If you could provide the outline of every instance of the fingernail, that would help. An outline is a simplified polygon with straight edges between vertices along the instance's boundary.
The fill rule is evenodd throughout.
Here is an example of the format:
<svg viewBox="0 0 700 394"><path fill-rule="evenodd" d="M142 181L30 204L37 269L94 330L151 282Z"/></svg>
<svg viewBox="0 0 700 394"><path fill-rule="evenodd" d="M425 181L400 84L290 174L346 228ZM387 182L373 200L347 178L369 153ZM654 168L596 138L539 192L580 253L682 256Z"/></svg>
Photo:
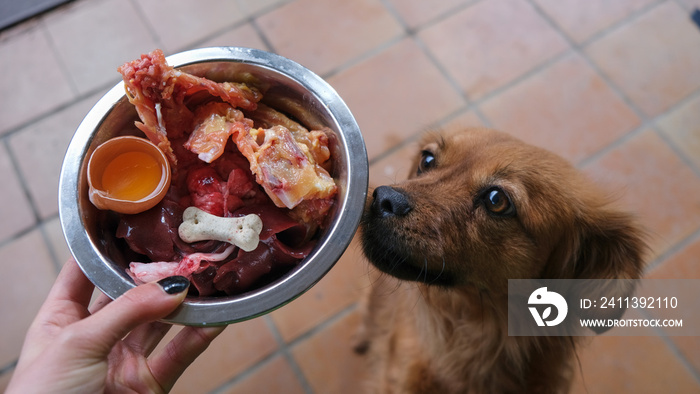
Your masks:
<svg viewBox="0 0 700 394"><path fill-rule="evenodd" d="M180 293L184 291L189 287L190 283L188 279L182 276L172 276L162 279L157 282L163 289L167 293L172 295Z"/></svg>

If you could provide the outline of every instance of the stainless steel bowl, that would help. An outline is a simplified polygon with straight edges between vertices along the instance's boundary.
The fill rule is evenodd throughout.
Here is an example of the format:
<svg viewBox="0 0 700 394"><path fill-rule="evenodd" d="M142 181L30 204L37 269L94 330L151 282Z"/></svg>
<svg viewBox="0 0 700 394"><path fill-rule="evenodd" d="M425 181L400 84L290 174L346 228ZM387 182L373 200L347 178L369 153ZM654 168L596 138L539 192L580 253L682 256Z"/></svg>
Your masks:
<svg viewBox="0 0 700 394"><path fill-rule="evenodd" d="M233 323L265 314L289 302L309 289L329 271L347 248L358 226L366 197L368 181L368 163L365 145L357 124L349 109L333 88L311 71L288 59L259 50L234 47L215 47L187 51L166 57L169 64L184 71L218 81L244 81L264 88L266 92L263 101L269 100L273 107L303 120L308 126L325 125L335 132L331 147L333 163L333 176L339 184L339 192L327 226L313 251L300 264L278 280L265 286L237 296L202 298L189 297L179 309L165 320L174 323L193 325L209 325ZM143 135L132 125L137 118L136 112L125 96L123 83L119 83L97 102L78 127L66 153L60 175L59 196L60 221L70 250L87 277L102 291L114 299L135 285L125 271L128 265L123 252L117 245L114 232L105 221L106 213L95 208L89 201L86 169L89 156L100 143L119 135Z"/></svg>

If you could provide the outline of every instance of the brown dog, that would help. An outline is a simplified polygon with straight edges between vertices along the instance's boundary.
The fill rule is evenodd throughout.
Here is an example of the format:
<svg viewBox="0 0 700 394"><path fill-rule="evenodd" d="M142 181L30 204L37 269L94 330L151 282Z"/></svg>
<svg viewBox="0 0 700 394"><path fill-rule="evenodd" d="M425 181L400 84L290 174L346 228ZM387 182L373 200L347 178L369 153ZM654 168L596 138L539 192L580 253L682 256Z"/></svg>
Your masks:
<svg viewBox="0 0 700 394"><path fill-rule="evenodd" d="M641 232L628 215L614 210L582 174L560 157L499 132L485 129L470 129L446 134L429 134L424 138L410 179L397 185L377 187L369 201L361 226L363 251L374 266L387 275L377 274L367 297L357 351L369 351L372 391L382 393L442 393L567 392L574 373L576 340L572 337L514 337L507 334L507 279L541 278L562 279L615 278L637 278L641 275L644 246Z"/></svg>

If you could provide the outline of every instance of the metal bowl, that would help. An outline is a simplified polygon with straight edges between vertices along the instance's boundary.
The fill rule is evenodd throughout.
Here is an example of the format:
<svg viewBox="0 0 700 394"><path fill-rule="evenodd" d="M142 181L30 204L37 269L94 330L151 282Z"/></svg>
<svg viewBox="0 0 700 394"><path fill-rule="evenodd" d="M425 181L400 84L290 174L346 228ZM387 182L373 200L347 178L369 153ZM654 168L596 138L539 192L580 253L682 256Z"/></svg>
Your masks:
<svg viewBox="0 0 700 394"><path fill-rule="evenodd" d="M337 199L325 228L312 252L292 270L272 283L240 295L217 297L188 297L181 307L164 320L174 323L190 325L212 325L238 322L265 314L293 300L311 287L325 275L339 259L351 241L359 223L366 197L368 182L368 163L365 145L357 123L346 105L332 87L314 73L293 61L271 53L253 49L234 47L215 47L187 51L167 57L168 63L181 70L217 81L241 81L261 87L266 92L262 102L301 120L309 127L328 126L336 135L331 140L333 176L339 185ZM88 160L93 150L104 141L119 135L143 135L133 124L138 118L135 110L125 96L124 85L120 82L98 101L78 127L66 153L60 175L59 196L60 221L70 250L87 277L102 291L113 299L136 285L125 272L128 262L107 218L109 214L94 207L89 201L86 169Z"/></svg>

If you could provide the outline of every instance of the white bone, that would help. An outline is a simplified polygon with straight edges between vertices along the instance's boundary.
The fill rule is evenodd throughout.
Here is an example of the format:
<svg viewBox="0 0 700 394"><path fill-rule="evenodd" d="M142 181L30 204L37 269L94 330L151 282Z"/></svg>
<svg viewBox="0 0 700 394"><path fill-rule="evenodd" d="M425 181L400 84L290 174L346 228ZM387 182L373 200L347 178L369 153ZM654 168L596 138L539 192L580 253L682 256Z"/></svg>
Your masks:
<svg viewBox="0 0 700 394"><path fill-rule="evenodd" d="M183 214L183 222L179 227L178 231L181 239L186 242L193 242L207 240L216 240L233 244L248 252L256 249L259 242L259 235L262 230L262 220L256 214L250 214L244 217L226 218L213 215L192 206L187 208Z"/></svg>

